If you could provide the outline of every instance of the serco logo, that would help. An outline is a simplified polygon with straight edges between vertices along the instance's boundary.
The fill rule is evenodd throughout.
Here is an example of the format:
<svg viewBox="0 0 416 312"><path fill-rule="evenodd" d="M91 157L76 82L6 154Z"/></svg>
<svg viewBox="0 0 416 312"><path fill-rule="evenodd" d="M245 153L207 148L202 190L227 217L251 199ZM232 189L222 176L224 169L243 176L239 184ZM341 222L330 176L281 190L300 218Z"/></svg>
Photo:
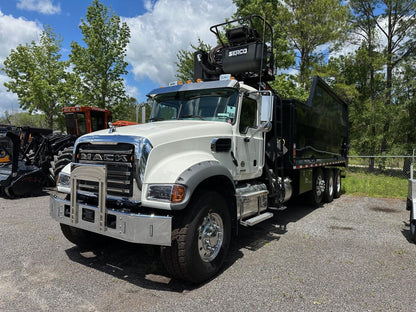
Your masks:
<svg viewBox="0 0 416 312"><path fill-rule="evenodd" d="M128 158L127 155L114 154L110 154L106 153L107 154L91 153L81 153L80 155L80 159L83 160L101 161L120 162L128 162Z"/></svg>
<svg viewBox="0 0 416 312"><path fill-rule="evenodd" d="M248 49L247 48L244 48L236 50L232 51L229 51L229 57L232 57L246 54L248 53Z"/></svg>

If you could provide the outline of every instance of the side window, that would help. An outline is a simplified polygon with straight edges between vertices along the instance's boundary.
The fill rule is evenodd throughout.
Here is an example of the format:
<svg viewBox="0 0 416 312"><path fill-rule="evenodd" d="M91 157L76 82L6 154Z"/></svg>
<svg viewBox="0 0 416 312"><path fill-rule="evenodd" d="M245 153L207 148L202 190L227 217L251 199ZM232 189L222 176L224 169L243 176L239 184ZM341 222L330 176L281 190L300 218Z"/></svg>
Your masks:
<svg viewBox="0 0 416 312"><path fill-rule="evenodd" d="M74 113L66 113L65 118L66 122L66 126L68 134L75 135L79 135L77 134L75 118Z"/></svg>
<svg viewBox="0 0 416 312"><path fill-rule="evenodd" d="M257 107L257 102L256 100L245 97L244 97L242 102L242 106L240 119L240 123L239 127L240 133L247 133L249 127L256 127Z"/></svg>
<svg viewBox="0 0 416 312"><path fill-rule="evenodd" d="M83 113L77 113L78 133L79 135L83 135L87 133L86 122L85 118L85 114Z"/></svg>
<svg viewBox="0 0 416 312"><path fill-rule="evenodd" d="M105 113L103 112L90 111L91 119L92 132L99 130L104 129L105 127Z"/></svg>

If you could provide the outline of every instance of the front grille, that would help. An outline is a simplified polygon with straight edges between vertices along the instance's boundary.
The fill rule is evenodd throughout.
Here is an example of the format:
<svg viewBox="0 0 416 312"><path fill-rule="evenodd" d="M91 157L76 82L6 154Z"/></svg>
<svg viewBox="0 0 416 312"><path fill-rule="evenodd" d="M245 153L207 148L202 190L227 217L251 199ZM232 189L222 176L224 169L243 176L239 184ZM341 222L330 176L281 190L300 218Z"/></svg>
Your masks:
<svg viewBox="0 0 416 312"><path fill-rule="evenodd" d="M133 190L134 155L134 146L126 143L119 143L115 145L101 145L86 143L80 145L77 150L77 162L85 164L93 164L106 165L107 169L107 194L123 197L128 197L132 196ZM98 183L87 181L79 181L79 190L84 191L98 193Z"/></svg>

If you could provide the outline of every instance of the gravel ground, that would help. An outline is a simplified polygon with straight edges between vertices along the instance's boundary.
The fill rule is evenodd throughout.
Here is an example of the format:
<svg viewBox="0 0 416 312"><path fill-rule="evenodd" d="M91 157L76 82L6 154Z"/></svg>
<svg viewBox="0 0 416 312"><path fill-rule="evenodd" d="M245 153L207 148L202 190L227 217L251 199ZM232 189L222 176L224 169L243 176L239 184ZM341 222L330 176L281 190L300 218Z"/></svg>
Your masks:
<svg viewBox="0 0 416 312"><path fill-rule="evenodd" d="M290 204L288 209L277 214L274 218L249 229L241 229L239 237L235 239L223 270L216 278L198 287L171 280L166 275L160 261L157 248L147 247L109 241L107 247L92 251L82 251L66 240L61 233L58 224L49 217L49 197L43 196L11 200L0 198L0 311L195 311L202 309L211 311L416 311L416 246L408 241L409 228L404 199L379 199L360 197L344 196L318 209L312 209L303 205L300 201Z"/></svg>

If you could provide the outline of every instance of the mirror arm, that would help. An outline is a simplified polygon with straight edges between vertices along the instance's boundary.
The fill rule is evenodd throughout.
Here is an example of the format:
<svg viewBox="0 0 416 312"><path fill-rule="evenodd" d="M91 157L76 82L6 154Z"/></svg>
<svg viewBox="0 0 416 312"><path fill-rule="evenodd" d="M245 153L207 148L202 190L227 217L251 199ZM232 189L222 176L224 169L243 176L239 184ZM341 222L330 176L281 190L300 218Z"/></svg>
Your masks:
<svg viewBox="0 0 416 312"><path fill-rule="evenodd" d="M253 132L250 137L246 137L244 138L244 142L249 142L254 136L255 135L259 132L269 132L271 129L272 128L272 124L270 120L268 121L263 121L256 130L256 131Z"/></svg>

